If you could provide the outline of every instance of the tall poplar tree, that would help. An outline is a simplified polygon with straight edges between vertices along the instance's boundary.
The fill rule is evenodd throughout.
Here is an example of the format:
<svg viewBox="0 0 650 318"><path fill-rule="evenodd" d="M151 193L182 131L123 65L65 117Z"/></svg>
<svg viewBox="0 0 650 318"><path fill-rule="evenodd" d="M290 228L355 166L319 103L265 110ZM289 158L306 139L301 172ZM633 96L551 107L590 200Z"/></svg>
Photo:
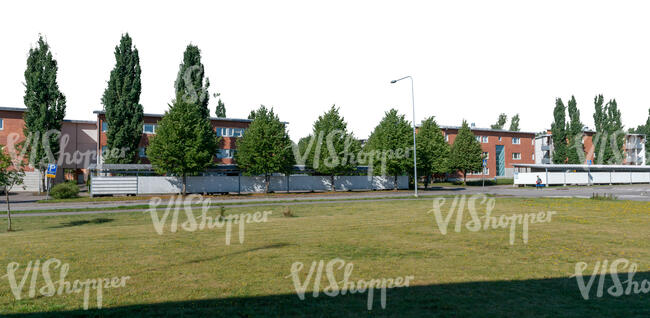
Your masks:
<svg viewBox="0 0 650 318"><path fill-rule="evenodd" d="M598 95L594 98L594 112L593 116L596 134L592 137L594 148L594 164L604 164L603 157L604 147L607 142L607 125L606 121L607 116L603 105L604 103L604 98L602 94Z"/></svg>
<svg viewBox="0 0 650 318"><path fill-rule="evenodd" d="M569 124L567 124L568 138L568 153L567 151L568 164L582 164L585 157L584 152L584 147L582 142L583 136L583 130L584 126L580 119L580 112L577 107L577 103L573 95L568 103Z"/></svg>
<svg viewBox="0 0 650 318"><path fill-rule="evenodd" d="M450 156L450 167L463 173L463 184L466 184L466 177L468 172L474 172L482 170L483 151L479 142L471 131L467 123L464 119L462 125L451 147Z"/></svg>
<svg viewBox="0 0 650 318"><path fill-rule="evenodd" d="M24 114L24 134L28 139L23 143L30 155L30 164L40 171L43 178L48 163L54 163L59 152L59 144L58 140L66 108L66 97L59 89L57 81L58 66L47 42L40 35L36 47L30 48L25 73L25 88L24 103L27 109ZM41 182L41 189L44 189L44 178Z"/></svg>
<svg viewBox="0 0 650 318"><path fill-rule="evenodd" d="M197 46L190 44L186 48L183 57L183 61L180 65L176 80L174 84L177 100L183 98L185 102L191 103L199 105L204 117L209 117L209 107L208 109L209 95L208 90L210 83L207 77L204 81L205 71L204 65L201 62L201 51Z"/></svg>
<svg viewBox="0 0 650 318"><path fill-rule="evenodd" d="M221 98L219 98L217 104L215 112L216 117L219 118L226 118L226 110L225 105L222 101ZM217 94L215 96L217 97L221 94Z"/></svg>
<svg viewBox="0 0 650 318"><path fill-rule="evenodd" d="M128 164L137 163L137 154L143 128L143 106L139 103L141 91L141 72L138 49L132 45L132 39L127 33L122 36L119 45L115 47L116 64L111 72L107 87L102 98L108 126L107 137L107 146L109 150L117 149L124 150L124 156L113 157L112 154L122 151L106 151L104 159L106 163L121 164Z"/></svg>
<svg viewBox="0 0 650 318"><path fill-rule="evenodd" d="M519 114L517 114L511 118L511 124L509 130L510 131L520 131L520 129L519 125L520 119Z"/></svg>
<svg viewBox="0 0 650 318"><path fill-rule="evenodd" d="M497 122L495 124L491 125L491 129L502 130L505 125L507 121L507 116L505 113L501 113L498 118Z"/></svg>
<svg viewBox="0 0 650 318"><path fill-rule="evenodd" d="M620 110L618 108L616 100L612 99L606 104L607 124L608 140L609 146L605 148L605 153L604 162L610 164L622 164L624 159L623 156L623 151L625 136L624 127L622 123Z"/></svg>
<svg viewBox="0 0 650 318"><path fill-rule="evenodd" d="M566 120L566 108L562 102L561 98L556 98L556 105L554 109L554 121L551 126L553 145L554 150L553 153L553 163L558 164L565 164L567 160L567 143Z"/></svg>

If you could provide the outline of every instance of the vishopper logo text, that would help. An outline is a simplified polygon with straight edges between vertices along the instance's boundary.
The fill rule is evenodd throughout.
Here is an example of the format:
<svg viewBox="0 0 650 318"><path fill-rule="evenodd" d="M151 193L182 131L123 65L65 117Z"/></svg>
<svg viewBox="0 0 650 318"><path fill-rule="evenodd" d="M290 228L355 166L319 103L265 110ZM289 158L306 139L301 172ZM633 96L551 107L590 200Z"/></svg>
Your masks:
<svg viewBox="0 0 650 318"><path fill-rule="evenodd" d="M480 230L497 229L509 229L510 233L509 240L510 245L514 245L517 225L521 225L522 229L522 240L525 245L528 241L528 232L530 224L551 222L552 216L558 212L552 211L522 214L502 215L498 217L491 215L496 203L496 199L487 197L485 194L475 194L467 199L466 195L456 196L449 207L447 215L443 216L442 210L447 200L446 198L437 198L433 200L433 209L427 212L434 214L435 220L439 230L442 235L447 234L449 224L454 213L456 213L454 232L461 232L465 208L467 204L470 220L465 223L465 227L468 231L475 232ZM477 209L477 205L482 205L485 209L484 215L480 217Z"/></svg>
<svg viewBox="0 0 650 318"><path fill-rule="evenodd" d="M596 297L601 299L605 290L605 278L607 275L607 269L609 269L612 285L606 289L607 293L614 297L619 297L623 295L640 294L645 294L650 293L650 281L646 280L639 281L635 281L634 277L637 271L638 264L623 258L614 260L608 267L608 260L602 262L598 261L595 264L591 275L586 284L583 274L588 267L588 263L582 262L576 263L574 273L571 277L575 277L581 294L585 301L589 299L594 282L598 277L598 285L596 289ZM623 270L627 270L627 279L623 281L619 278L619 267Z"/></svg>
<svg viewBox="0 0 650 318"><path fill-rule="evenodd" d="M381 291L380 300L382 309L386 309L386 289L405 287L409 287L410 282L415 278L412 275L403 277L387 278L366 280L360 279L354 282L351 278L354 266L353 263L346 263L343 259L335 258L326 263L322 260L317 262L313 261L305 280L301 282L301 272L305 265L303 262L294 262L291 267L291 274L284 278L291 277L298 297L301 301L305 299L305 292L313 278L313 291L312 295L315 299L319 296L323 274L323 268L329 285L323 289L323 293L330 297L334 297L342 295L368 292L367 303L367 310L373 310L374 290L379 288ZM343 270L343 278L339 281L335 272Z"/></svg>
<svg viewBox="0 0 650 318"><path fill-rule="evenodd" d="M126 282L131 276L114 277L110 278L95 278L83 280L76 280L72 282L66 280L70 267L68 263L62 263L59 259L51 258L41 264L40 260L29 261L19 283L16 278L16 274L20 267L20 263L12 262L7 265L7 274L3 276L8 278L12 293L17 300L23 299L23 290L27 281L31 277L27 295L29 299L37 297L37 293L45 297L50 297L58 295L84 292L83 306L84 310L89 309L90 289L96 290L96 297L97 308L102 308L103 295L104 289L126 287ZM52 278L52 270L59 269L59 279L55 281ZM42 287L38 288L39 272L42 274L43 283Z"/></svg>
<svg viewBox="0 0 650 318"><path fill-rule="evenodd" d="M179 215L182 207L186 220L180 224L182 230L191 232L199 230L219 228L220 229L225 227L225 235L226 245L230 245L232 229L233 224L238 225L239 240L240 244L244 244L245 226L248 223L264 223L268 221L268 216L272 214L272 211L266 211L251 213L232 214L224 216L220 215L209 216L208 211L211 205L211 198L204 199L201 195L194 194L184 198L180 196L176 197L172 196L169 200L162 215L159 215L157 208L162 202L162 198L156 197L150 200L150 208L143 213L150 213L155 231L160 235L163 235L165 225L171 213L171 218L169 226L169 231L173 233L177 232L179 227ZM201 204L201 214L198 218L194 216L193 206Z"/></svg>

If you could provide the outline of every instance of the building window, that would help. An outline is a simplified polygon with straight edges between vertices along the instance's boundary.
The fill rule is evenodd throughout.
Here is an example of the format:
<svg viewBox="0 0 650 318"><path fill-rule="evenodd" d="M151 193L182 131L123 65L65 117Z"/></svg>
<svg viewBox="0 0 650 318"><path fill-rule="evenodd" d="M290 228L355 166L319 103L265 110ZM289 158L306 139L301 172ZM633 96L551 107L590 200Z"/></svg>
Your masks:
<svg viewBox="0 0 650 318"><path fill-rule="evenodd" d="M535 158L535 154L532 154L532 159L534 162Z"/></svg>
<svg viewBox="0 0 650 318"><path fill-rule="evenodd" d="M520 144L520 138L516 137L512 137L512 144Z"/></svg>
<svg viewBox="0 0 650 318"><path fill-rule="evenodd" d="M245 129L243 128L232 128L218 127L217 126L216 131L217 136L228 137L242 137L244 134Z"/></svg>
<svg viewBox="0 0 650 318"><path fill-rule="evenodd" d="M490 173L489 174L489 169L490 168L486 167L485 166L483 174L485 175L489 175Z"/></svg>
<svg viewBox="0 0 650 318"><path fill-rule="evenodd" d="M221 158L219 159L226 158L233 158L234 156L234 149L219 149L219 151L217 154L217 158Z"/></svg>
<svg viewBox="0 0 650 318"><path fill-rule="evenodd" d="M0 130L3 130L4 128L3 120L4 119L0 118Z"/></svg>
<svg viewBox="0 0 650 318"><path fill-rule="evenodd" d="M140 158L144 158L148 157L146 155L146 147L140 147L139 150L139 156Z"/></svg>
<svg viewBox="0 0 650 318"><path fill-rule="evenodd" d="M102 132L107 132L108 130L108 125L106 121L102 121Z"/></svg>
<svg viewBox="0 0 650 318"><path fill-rule="evenodd" d="M101 152L102 156L105 156L108 148L106 147L108 146L104 146L101 148Z"/></svg>
<svg viewBox="0 0 650 318"><path fill-rule="evenodd" d="M521 160L521 153L513 153L512 155L512 159L515 160Z"/></svg>
<svg viewBox="0 0 650 318"><path fill-rule="evenodd" d="M448 142L449 142L449 135L447 134L445 134L445 141Z"/></svg>
<svg viewBox="0 0 650 318"><path fill-rule="evenodd" d="M143 133L148 134L155 134L156 126L158 125L154 124L144 124L143 127Z"/></svg>
<svg viewBox="0 0 650 318"><path fill-rule="evenodd" d="M502 141L502 137L500 135L498 138L498 141Z"/></svg>
<svg viewBox="0 0 650 318"><path fill-rule="evenodd" d="M489 159L489 152L483 152L483 159Z"/></svg>
<svg viewBox="0 0 650 318"><path fill-rule="evenodd" d="M482 136L482 143L488 143L488 136Z"/></svg>

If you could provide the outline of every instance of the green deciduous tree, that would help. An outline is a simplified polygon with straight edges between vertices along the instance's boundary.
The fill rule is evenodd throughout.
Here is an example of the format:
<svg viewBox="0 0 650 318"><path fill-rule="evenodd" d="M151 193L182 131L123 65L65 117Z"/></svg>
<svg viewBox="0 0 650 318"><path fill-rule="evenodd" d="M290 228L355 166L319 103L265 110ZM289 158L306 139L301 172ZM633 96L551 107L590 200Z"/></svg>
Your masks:
<svg viewBox="0 0 650 318"><path fill-rule="evenodd" d="M491 125L491 129L493 129L502 130L505 125L507 121L507 116L505 113L501 113L498 118L497 122L495 124Z"/></svg>
<svg viewBox="0 0 650 318"><path fill-rule="evenodd" d="M573 95L568 103L569 124L567 124L568 146L567 159L568 157L568 164L583 164L585 156L583 142L582 144L584 126L580 119L580 112L577 107L577 103Z"/></svg>
<svg viewBox="0 0 650 318"><path fill-rule="evenodd" d="M400 115L395 108L386 112L384 117L374 129L370 136L364 149L364 151L371 162L372 170L380 167L382 175L394 175L394 189L397 189L397 177L402 174L409 173L413 167L412 148L413 150L412 128L404 115ZM369 168L369 174L374 173ZM418 181L415 181L416 186Z"/></svg>
<svg viewBox="0 0 650 318"><path fill-rule="evenodd" d="M520 119L519 114L517 114L511 118L511 122L509 130L512 131L520 131L520 129L519 125Z"/></svg>
<svg viewBox="0 0 650 318"><path fill-rule="evenodd" d="M25 88L24 103L27 109L24 114L24 134L28 139L24 142L25 150L30 152L30 164L41 171L41 175L45 177L45 171L48 163L54 163L59 152L59 139L62 121L65 116L66 104L66 96L59 90L57 79L58 65L51 52L48 44L40 35L36 47L29 49L26 69L24 73L25 79ZM41 188L44 189L44 178L41 182Z"/></svg>
<svg viewBox="0 0 650 318"><path fill-rule="evenodd" d="M417 146L417 154L418 174L425 176L425 189L427 188L432 175L446 173L450 171L449 164L450 146L445 140L443 135L433 116L424 120L418 131L416 136Z"/></svg>
<svg viewBox="0 0 650 318"><path fill-rule="evenodd" d="M205 71L204 66L201 62L201 53L199 48L195 45L189 44L186 48L183 57L183 61L180 65L176 80L174 84L177 100L182 98L186 102L195 104L199 106L202 112L203 117L209 117L209 107L208 109L209 95L208 90L210 83L207 77L204 82Z"/></svg>
<svg viewBox="0 0 650 318"><path fill-rule="evenodd" d="M462 125L451 147L449 163L451 169L461 171L463 175L463 184L466 184L466 176L468 172L482 171L482 166L483 152L480 144L474 135L471 131L467 123L464 119Z"/></svg>
<svg viewBox="0 0 650 318"><path fill-rule="evenodd" d="M20 160L12 162L11 157L6 153L4 147L0 146L0 187L4 188L7 209L8 231L12 231L11 211L9 193L13 187L23 184L24 173L23 166L23 162Z"/></svg>
<svg viewBox="0 0 650 318"><path fill-rule="evenodd" d="M235 160L238 166L243 170L246 175L263 175L265 178L265 192L269 192L270 177L272 173L281 173L288 174L291 172L294 162L292 147L292 143L288 135L285 124L280 121L278 117L274 112L272 108L269 110L262 105L258 110L254 112L253 121L242 138L237 142L237 150L235 154Z"/></svg>
<svg viewBox="0 0 650 318"><path fill-rule="evenodd" d="M304 157L304 153L295 154L295 150L303 150L307 152L307 165L312 168L318 174L330 176L331 188L335 192L335 176L350 174L355 170L356 166L353 159L361 149L359 142L355 139L353 134L347 130L347 124L339 113L339 109L333 105L329 110L322 115L314 122L312 135L310 135L311 140L304 140L301 145L294 149L294 156L296 159Z"/></svg>
<svg viewBox="0 0 650 318"><path fill-rule="evenodd" d="M556 98L556 105L554 109L554 121L551 126L551 130L553 143L553 163L558 164L565 164L567 160L567 156L568 146L567 142L566 121L566 108L561 99L562 98Z"/></svg>
<svg viewBox="0 0 650 318"><path fill-rule="evenodd" d="M119 149L124 151L109 151L105 153L105 163L130 164L138 162L136 156L142 133L143 117L143 107L139 102L141 91L141 72L138 49L132 45L132 39L127 33L121 37L120 44L115 47L115 54L116 63L110 74L108 85L103 95L102 100L106 114L106 120L108 125L107 138L107 149ZM120 156L112 156L116 153L120 153Z"/></svg>
<svg viewBox="0 0 650 318"><path fill-rule="evenodd" d="M203 114L201 106L187 102L182 99L176 99L158 124L155 135L150 141L147 151L147 155L157 172L174 174L182 177L182 191L183 195L187 194L186 183L186 177L203 171L211 164L218 149L218 140L209 120Z"/></svg>

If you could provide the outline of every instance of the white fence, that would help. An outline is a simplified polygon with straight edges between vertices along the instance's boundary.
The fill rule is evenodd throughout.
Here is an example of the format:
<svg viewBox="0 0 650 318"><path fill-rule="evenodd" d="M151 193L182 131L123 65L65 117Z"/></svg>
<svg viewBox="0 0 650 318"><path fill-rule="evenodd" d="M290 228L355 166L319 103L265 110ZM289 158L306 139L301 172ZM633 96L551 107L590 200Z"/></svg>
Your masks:
<svg viewBox="0 0 650 318"><path fill-rule="evenodd" d="M91 180L91 195L132 194L171 194L180 193L182 189L182 179L178 177L150 176L128 176L124 177L106 176L93 176ZM192 176L187 178L187 193L227 193L231 192L254 193L264 192L264 177L232 176ZM331 191L331 180L329 176L271 176L269 191ZM370 178L366 176L337 176L334 180L336 191L363 190L378 190L393 189L394 176L374 176ZM397 176L398 189L408 189L409 185L408 176Z"/></svg>
<svg viewBox="0 0 650 318"><path fill-rule="evenodd" d="M514 180L514 185L535 185L538 175L543 184L556 185L568 185L575 184L579 185L598 184L621 184L644 183L650 183L650 172L547 172L529 172L523 173L515 173Z"/></svg>

